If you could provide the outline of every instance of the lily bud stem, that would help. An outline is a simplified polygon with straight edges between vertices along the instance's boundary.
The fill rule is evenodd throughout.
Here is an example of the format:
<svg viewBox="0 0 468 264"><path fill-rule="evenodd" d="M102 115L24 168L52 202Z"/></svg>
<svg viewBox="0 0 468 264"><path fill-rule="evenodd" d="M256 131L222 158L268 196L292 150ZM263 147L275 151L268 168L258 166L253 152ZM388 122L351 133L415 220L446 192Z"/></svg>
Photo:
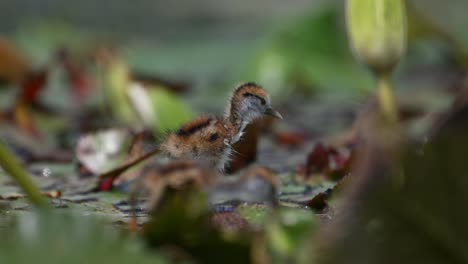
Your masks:
<svg viewBox="0 0 468 264"><path fill-rule="evenodd" d="M388 122L392 124L397 124L398 120L397 110L395 98L393 91L392 85L390 80L390 76L387 74L380 74L377 78L377 96L380 108L384 117Z"/></svg>

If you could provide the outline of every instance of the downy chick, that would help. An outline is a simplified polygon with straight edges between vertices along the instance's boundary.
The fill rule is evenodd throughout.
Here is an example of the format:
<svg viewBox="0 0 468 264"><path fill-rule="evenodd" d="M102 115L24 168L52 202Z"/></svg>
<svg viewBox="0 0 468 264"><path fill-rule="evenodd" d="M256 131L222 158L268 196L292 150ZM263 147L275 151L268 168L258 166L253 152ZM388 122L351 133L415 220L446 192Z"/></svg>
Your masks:
<svg viewBox="0 0 468 264"><path fill-rule="evenodd" d="M246 83L237 87L232 94L230 98L223 118L217 118L213 116L206 116L200 117L182 126L178 131L171 133L161 145L161 149L173 158L180 159L191 159L196 160L210 166L216 166L221 172L229 160L232 150L232 145L240 140L247 125L261 117L267 115L282 119L281 115L271 107L271 102L268 93L260 86L254 83Z"/></svg>

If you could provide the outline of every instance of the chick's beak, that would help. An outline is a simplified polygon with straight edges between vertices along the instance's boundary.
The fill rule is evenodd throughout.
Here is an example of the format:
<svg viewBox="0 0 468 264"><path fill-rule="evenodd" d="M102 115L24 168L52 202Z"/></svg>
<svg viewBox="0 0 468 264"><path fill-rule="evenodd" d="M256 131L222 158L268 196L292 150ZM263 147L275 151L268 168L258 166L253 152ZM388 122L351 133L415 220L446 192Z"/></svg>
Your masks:
<svg viewBox="0 0 468 264"><path fill-rule="evenodd" d="M263 113L266 115L272 116L274 117L282 120L283 118L281 114L277 111L271 108L267 108L265 112Z"/></svg>

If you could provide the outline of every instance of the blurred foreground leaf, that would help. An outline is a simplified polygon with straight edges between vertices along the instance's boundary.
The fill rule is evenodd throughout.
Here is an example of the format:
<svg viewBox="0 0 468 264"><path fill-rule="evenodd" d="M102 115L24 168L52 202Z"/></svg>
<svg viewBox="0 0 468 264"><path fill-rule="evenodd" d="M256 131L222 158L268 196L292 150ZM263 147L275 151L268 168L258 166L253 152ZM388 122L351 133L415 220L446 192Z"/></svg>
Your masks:
<svg viewBox="0 0 468 264"><path fill-rule="evenodd" d="M266 226L266 234L269 251L271 255L270 263L296 263L298 259L302 246L309 236L310 237L313 233L316 226L316 219L314 215L311 211L298 209L284 208L277 212L275 216L277 217Z"/></svg>
<svg viewBox="0 0 468 264"><path fill-rule="evenodd" d="M317 243L321 244L314 253L324 263L468 263L468 229L466 224L468 217L466 201L467 197L468 179L466 175L466 158L468 154L468 141L466 135L468 131L468 105L454 110L441 124L427 144L423 146L411 145L402 154L399 163L392 152L398 144L388 136L388 132L384 133L373 125L366 135L369 143L369 149L361 154L358 162L361 164L353 174L354 179L348 190L348 195L344 197L343 211L339 220L327 230Z"/></svg>
<svg viewBox="0 0 468 264"><path fill-rule="evenodd" d="M164 251L174 259L195 260L200 263L249 263L251 256L251 238L252 234L224 234L215 228L210 222L210 217L205 196L195 188L189 188L181 191L174 191L166 192L165 198L161 204L153 213L153 218L144 226L144 236L150 245Z"/></svg>
<svg viewBox="0 0 468 264"><path fill-rule="evenodd" d="M66 214L29 212L17 218L8 229L0 229L0 263L46 263L50 264L61 263L84 263L91 264L114 263L170 263L155 254L150 254L144 250L142 243L136 239L127 238L115 228L98 222L94 218Z"/></svg>

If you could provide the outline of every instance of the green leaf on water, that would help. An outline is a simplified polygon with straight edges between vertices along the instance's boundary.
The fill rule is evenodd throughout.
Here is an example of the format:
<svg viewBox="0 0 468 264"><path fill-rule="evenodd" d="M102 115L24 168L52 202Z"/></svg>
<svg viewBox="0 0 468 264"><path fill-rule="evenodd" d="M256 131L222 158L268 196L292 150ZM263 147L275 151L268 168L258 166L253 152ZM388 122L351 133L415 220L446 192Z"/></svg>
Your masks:
<svg viewBox="0 0 468 264"><path fill-rule="evenodd" d="M162 89L155 88L148 91L150 97L153 105L154 115L154 125L153 130L156 135L159 135L163 133L174 130L178 128L184 123L188 121L192 118L192 114L189 108L180 101L177 97L166 90Z"/></svg>

